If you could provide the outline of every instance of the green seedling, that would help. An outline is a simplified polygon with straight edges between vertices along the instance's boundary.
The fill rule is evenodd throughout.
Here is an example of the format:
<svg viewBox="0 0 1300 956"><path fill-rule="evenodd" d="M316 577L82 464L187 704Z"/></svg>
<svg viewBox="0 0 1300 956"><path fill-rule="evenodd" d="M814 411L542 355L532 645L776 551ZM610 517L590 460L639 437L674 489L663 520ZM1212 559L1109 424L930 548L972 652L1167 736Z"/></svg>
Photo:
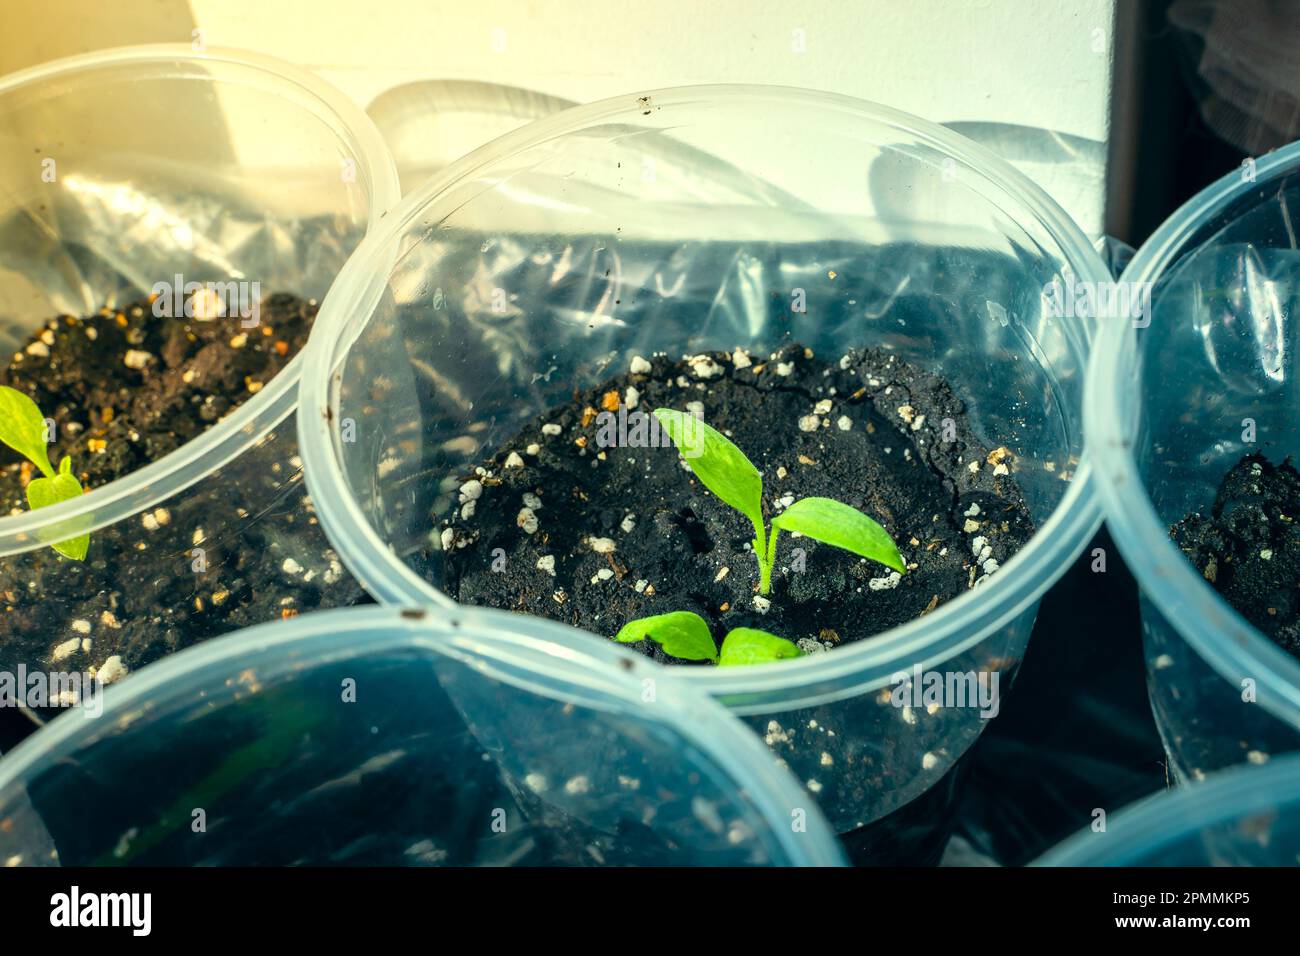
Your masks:
<svg viewBox="0 0 1300 956"><path fill-rule="evenodd" d="M71 458L62 457L57 472L49 461L46 420L33 400L21 392L6 386L0 386L0 441L28 459L43 474L27 483L26 494L30 508L34 510L78 497L83 493L83 488L72 472ZM74 535L50 545L59 553L73 560L84 560L89 546L89 534Z"/></svg>
<svg viewBox="0 0 1300 956"><path fill-rule="evenodd" d="M622 643L635 643L646 638L659 644L666 654L682 659L709 661L721 666L740 666L765 663L802 656L803 652L793 642L761 630L744 627L735 628L728 632L719 652L704 618L692 612L679 611L641 618L628 623L616 634L615 641Z"/></svg>
<svg viewBox="0 0 1300 956"><path fill-rule="evenodd" d="M905 570L905 565L893 540L881 525L850 506L830 498L810 497L796 501L771 521L770 535L766 529L762 508L762 479L758 470L739 448L723 435L704 422L687 413L659 407L653 413L681 452L688 466L708 490L750 520L755 532L753 547L758 562L761 594L769 594L779 531L794 532L878 562L902 574Z"/></svg>

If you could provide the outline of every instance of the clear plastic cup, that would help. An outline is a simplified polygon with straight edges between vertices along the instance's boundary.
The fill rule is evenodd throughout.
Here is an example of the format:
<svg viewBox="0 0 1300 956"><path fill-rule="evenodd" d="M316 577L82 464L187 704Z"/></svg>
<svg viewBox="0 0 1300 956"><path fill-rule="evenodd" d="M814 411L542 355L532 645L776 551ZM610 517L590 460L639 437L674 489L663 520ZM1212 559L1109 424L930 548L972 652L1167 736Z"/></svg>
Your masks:
<svg viewBox="0 0 1300 956"><path fill-rule="evenodd" d="M1247 452L1262 452L1276 463L1300 450L1291 321L1300 269L1290 209L1298 193L1292 176L1300 165L1300 146L1289 146L1219 180L1181 207L1137 252L1120 279L1133 290L1151 284L1149 325L1117 320L1102 327L1088 376L1086 420L1089 448L1108 525L1139 585L1151 705L1177 779L1197 779L1216 769L1300 747L1300 665L1229 606L1176 547L1167 529L1196 509L1208 513L1223 475ZM1255 423L1251 443L1246 419Z"/></svg>
<svg viewBox="0 0 1300 956"><path fill-rule="evenodd" d="M1291 755L1262 767L1238 767L1215 774L1203 782L1147 798L1107 819L1105 831L1083 830L1036 860L1034 866L1296 866L1300 860L1300 758Z"/></svg>
<svg viewBox="0 0 1300 956"><path fill-rule="evenodd" d="M242 284L251 299L280 292L321 300L349 253L400 195L393 163L370 119L343 95L304 71L257 54L160 45L116 49L60 60L0 78L0 345L16 352L44 322L61 313L79 316L141 300L162 284ZM86 635L93 645L58 662L59 669L99 668L115 653L129 670L186 643L265 619L269 598L254 609L249 600L278 592L289 599L273 616L356 597L305 504L294 433L283 425L297 401L300 356L220 422L163 458L70 502L0 518L0 568L6 582L0 631L8 629L3 669L50 667L53 648L71 636ZM171 555L171 596L160 603L154 591L127 583L123 574L140 566L144 549ZM68 611L91 627L14 647L52 608ZM47 544L70 536L88 530L92 542L85 562L62 560ZM262 575L247 568L247 555L266 553L302 569L299 574ZM138 632L120 654L108 639L113 623ZM229 323L232 336L259 333L232 311L216 321Z"/></svg>
<svg viewBox="0 0 1300 956"><path fill-rule="evenodd" d="M287 624L262 625L172 656L49 724L0 762L0 860L17 865L842 865L842 852L816 805L752 735L722 707L646 660L559 625L474 608L453 616L371 606L305 615Z"/></svg>
<svg viewBox="0 0 1300 956"><path fill-rule="evenodd" d="M1065 271L1090 282L1108 278L1104 265L1074 225L1040 190L992 155L947 130L883 107L828 94L769 87L698 87L619 97L564 112L503 137L464 158L404 201L355 255L326 300L308 347L299 422L308 482L323 525L347 565L381 601L457 608L438 588L441 565L433 517L449 504L440 481L477 462L522 423L627 367L632 356L744 347L758 356L790 336L828 356L851 346L879 346L944 375L963 398L988 447L1008 446L1038 532L986 585L906 625L822 655L760 668L689 668L677 677L724 702L768 739L842 832L876 821L933 787L978 736L984 723L975 708L896 708L890 692L910 669L998 673L1007 687L1029 639L1039 596L1060 575L1099 524L1081 455L1081 388L1090 332L1087 322L1050 315L1042 291ZM809 303L807 315L788 309L797 288ZM817 735L816 746L788 743L799 735ZM448 398L461 412L434 410Z"/></svg>

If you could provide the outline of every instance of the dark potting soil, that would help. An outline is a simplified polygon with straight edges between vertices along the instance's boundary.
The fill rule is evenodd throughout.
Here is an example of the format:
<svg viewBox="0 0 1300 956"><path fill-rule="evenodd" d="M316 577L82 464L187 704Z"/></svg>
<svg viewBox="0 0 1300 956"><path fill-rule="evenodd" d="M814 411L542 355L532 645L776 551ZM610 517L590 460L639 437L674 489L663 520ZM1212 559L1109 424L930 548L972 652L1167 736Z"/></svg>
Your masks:
<svg viewBox="0 0 1300 956"><path fill-rule="evenodd" d="M1218 489L1209 515L1194 512L1171 527L1171 536L1203 576L1233 608L1285 650L1300 658L1300 526L1300 474L1288 459L1276 467L1260 454L1245 455L1225 476Z"/></svg>
<svg viewBox="0 0 1300 956"><path fill-rule="evenodd" d="M252 450L162 504L93 534L85 561L76 563L48 548L0 559L0 669L99 671L108 679L216 634L319 607L356 603L362 595L327 543L307 502L290 421ZM238 317L209 319L155 317L149 300L86 317L61 316L49 321L0 373L0 382L29 395L56 426L51 463L68 454L87 494L172 452L236 409L282 370L305 343L317 305L284 293L261 300L257 325L246 329ZM0 447L0 502L6 514L27 511L24 487L38 472L8 448Z"/></svg>
<svg viewBox="0 0 1300 956"><path fill-rule="evenodd" d="M54 465L64 453L71 456L84 488L94 488L126 475L170 453L226 416L280 372L305 343L317 306L288 295L273 295L261 302L259 326L245 329L237 317L206 320L154 316L148 300L84 318L64 316L49 321L24 349L14 355L0 382L27 394L56 425L56 440L49 452ZM9 509L26 509L23 484L5 481L0 490ZM21 459L6 449L3 460L7 466Z"/></svg>
<svg viewBox="0 0 1300 956"><path fill-rule="evenodd" d="M534 421L462 481L459 509L440 526L446 558L443 586L456 600L537 614L611 637L632 618L680 610L694 611L709 621L717 644L735 626L758 627L797 641L809 652L823 652L912 620L978 585L1024 544L1034 527L1011 472L1016 463L1010 450L983 446L971 431L961 402L941 378L901 362L883 350L855 351L828 361L795 344L765 358L716 352L677 361L658 355ZM799 497L835 497L872 516L892 534L909 569L901 577L882 565L808 539L781 535L770 596L761 598L749 522L702 487L670 447L612 446L614 422L599 415L622 404L632 416L661 406L696 411L741 448L764 475L764 513L770 518ZM635 647L650 656L678 664L655 644L646 640Z"/></svg>

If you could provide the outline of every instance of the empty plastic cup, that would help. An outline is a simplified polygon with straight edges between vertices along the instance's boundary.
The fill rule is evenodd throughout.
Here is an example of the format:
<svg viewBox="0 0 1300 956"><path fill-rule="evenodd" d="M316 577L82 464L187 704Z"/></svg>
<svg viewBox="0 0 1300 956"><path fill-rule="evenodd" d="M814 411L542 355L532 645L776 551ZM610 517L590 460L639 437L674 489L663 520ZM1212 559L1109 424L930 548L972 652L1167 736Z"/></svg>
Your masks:
<svg viewBox="0 0 1300 956"><path fill-rule="evenodd" d="M408 198L360 248L325 301L308 349L299 426L308 483L324 527L346 563L374 596L386 602L427 603L450 615L458 607L440 590L442 563L436 520L457 502L447 477L470 470L526 422L628 368L633 357L741 348L761 357L785 342L798 342L827 357L870 345L943 375L963 399L972 424L990 448L1007 447L1038 531L986 584L905 625L809 658L747 668L681 668L673 676L723 701L760 733L816 797L841 833L870 823L909 803L940 780L978 736L985 722L978 706L901 706L890 695L917 667L944 675L998 675L1004 692L1026 647L1040 597L1098 526L1082 452L1081 389L1090 333L1087 320L1053 315L1042 293L1055 279L1106 280L1105 266L1074 225L1038 188L989 153L942 128L883 107L834 95L767 87L699 87L624 96L563 112L510 134L465 157Z"/></svg>
<svg viewBox="0 0 1300 956"><path fill-rule="evenodd" d="M323 612L254 628L174 655L52 722L0 761L0 862L12 865L839 865L843 859L834 835L809 797L737 719L659 667L561 626L478 609L450 616L374 607Z"/></svg>
<svg viewBox="0 0 1300 956"><path fill-rule="evenodd" d="M1169 528L1193 512L1210 514L1221 480L1246 453L1263 453L1276 464L1300 450L1293 321L1300 281L1300 262L1291 210L1300 193L1293 176L1300 167L1300 144L1273 153L1216 182L1179 209L1136 253L1120 280L1133 294L1150 294L1149 314L1137 321L1117 320L1103 325L1089 372L1086 411L1087 436L1108 525L1140 587L1144 643L1152 708L1177 779L1197 779L1218 768L1248 761L1257 762L1300 745L1300 664L1233 609L1171 540Z"/></svg>

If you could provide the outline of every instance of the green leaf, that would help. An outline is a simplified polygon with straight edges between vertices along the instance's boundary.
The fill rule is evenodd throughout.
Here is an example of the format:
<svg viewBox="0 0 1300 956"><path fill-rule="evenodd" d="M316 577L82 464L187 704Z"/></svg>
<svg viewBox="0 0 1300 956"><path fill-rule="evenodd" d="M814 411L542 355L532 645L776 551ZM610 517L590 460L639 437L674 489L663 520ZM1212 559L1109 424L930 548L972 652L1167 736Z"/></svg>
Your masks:
<svg viewBox="0 0 1300 956"><path fill-rule="evenodd" d="M740 627L730 631L724 640L718 666L741 666L767 663L802 656L803 652L795 644L788 640L759 629Z"/></svg>
<svg viewBox="0 0 1300 956"><path fill-rule="evenodd" d="M772 520L773 526L789 532L796 532L876 561L901 573L905 573L905 565L893 540L885 529L875 521L848 505L828 498L810 497L797 501Z"/></svg>
<svg viewBox="0 0 1300 956"><path fill-rule="evenodd" d="M78 497L84 492L76 477L71 474L71 460L65 456L60 463L59 472L51 477L36 478L29 482L26 492L30 508L34 510ZM89 520L82 518L42 531L42 537L69 536L50 545L59 553L73 560L84 560L89 546L89 533L76 534L77 526L87 524Z"/></svg>
<svg viewBox="0 0 1300 956"><path fill-rule="evenodd" d="M739 448L723 435L704 422L687 413L672 409L658 408L653 413L677 446L688 465L704 486L724 502L750 518L758 533L758 548L763 546L763 520L761 504L762 482L760 473Z"/></svg>
<svg viewBox="0 0 1300 956"><path fill-rule="evenodd" d="M6 386L0 386L0 441L30 460L46 477L53 477L55 473L49 461L45 419L35 402L26 394Z"/></svg>
<svg viewBox="0 0 1300 956"><path fill-rule="evenodd" d="M615 640L621 643L634 643L647 637L659 644L667 654L681 659L717 661L718 656L717 649L706 622L696 613L679 611L636 619L625 625L616 635Z"/></svg>

